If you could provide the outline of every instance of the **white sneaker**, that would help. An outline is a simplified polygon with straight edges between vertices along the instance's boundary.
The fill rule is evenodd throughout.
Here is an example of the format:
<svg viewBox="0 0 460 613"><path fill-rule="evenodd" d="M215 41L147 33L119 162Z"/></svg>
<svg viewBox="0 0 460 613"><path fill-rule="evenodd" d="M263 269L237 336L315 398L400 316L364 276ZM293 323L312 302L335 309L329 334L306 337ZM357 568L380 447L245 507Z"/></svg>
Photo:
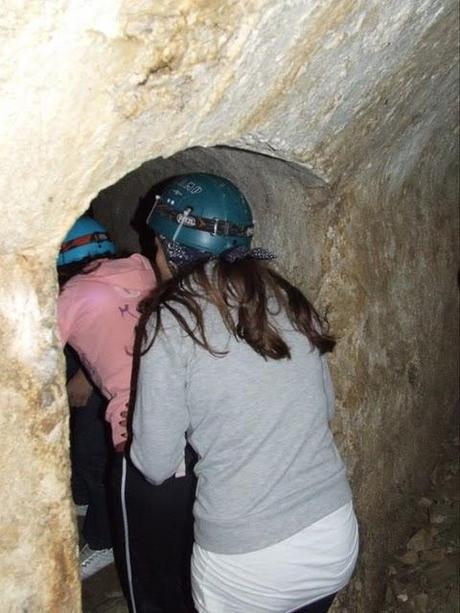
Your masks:
<svg viewBox="0 0 460 613"><path fill-rule="evenodd" d="M74 508L76 516L80 516L82 517L86 516L87 511L88 509L88 505L78 505L74 504Z"/></svg>
<svg viewBox="0 0 460 613"><path fill-rule="evenodd" d="M92 550L88 545L85 545L80 552L80 574L81 580L85 580L112 563L114 562L113 549Z"/></svg>

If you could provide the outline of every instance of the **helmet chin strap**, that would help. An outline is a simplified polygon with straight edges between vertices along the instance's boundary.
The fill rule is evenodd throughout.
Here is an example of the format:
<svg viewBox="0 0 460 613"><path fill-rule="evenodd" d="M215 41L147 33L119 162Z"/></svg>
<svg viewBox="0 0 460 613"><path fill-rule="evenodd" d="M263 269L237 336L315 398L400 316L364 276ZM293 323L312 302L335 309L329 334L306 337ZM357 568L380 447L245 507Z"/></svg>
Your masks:
<svg viewBox="0 0 460 613"><path fill-rule="evenodd" d="M185 246L178 242L175 242L161 235L158 236L162 245L166 261L172 273L175 274L188 267L211 260L221 260L230 264L244 260L272 260L276 258L275 254L267 249L259 248L249 248L245 246L236 246L226 250L219 255L215 256L208 252L202 252L190 247Z"/></svg>
<svg viewBox="0 0 460 613"><path fill-rule="evenodd" d="M181 270L196 263L208 261L211 257L210 253L201 252L193 248L182 245L178 242L176 242L161 235L158 235L164 252L165 258L170 269L174 274Z"/></svg>

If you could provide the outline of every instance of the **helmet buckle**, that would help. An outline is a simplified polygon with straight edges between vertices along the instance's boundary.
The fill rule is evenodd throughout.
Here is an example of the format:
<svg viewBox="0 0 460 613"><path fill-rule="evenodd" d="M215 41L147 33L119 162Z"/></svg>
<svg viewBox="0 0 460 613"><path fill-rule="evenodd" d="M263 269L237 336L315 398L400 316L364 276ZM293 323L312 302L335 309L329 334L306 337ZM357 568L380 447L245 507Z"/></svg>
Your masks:
<svg viewBox="0 0 460 613"><path fill-rule="evenodd" d="M226 220L226 221L219 220L218 218L214 218L214 223L213 230L211 234L215 236L218 234L228 235L230 231L230 222Z"/></svg>
<svg viewBox="0 0 460 613"><path fill-rule="evenodd" d="M178 226L172 238L172 242L175 242L180 231L184 224L185 223L186 224L188 217L192 211L192 207L187 207L183 212Z"/></svg>

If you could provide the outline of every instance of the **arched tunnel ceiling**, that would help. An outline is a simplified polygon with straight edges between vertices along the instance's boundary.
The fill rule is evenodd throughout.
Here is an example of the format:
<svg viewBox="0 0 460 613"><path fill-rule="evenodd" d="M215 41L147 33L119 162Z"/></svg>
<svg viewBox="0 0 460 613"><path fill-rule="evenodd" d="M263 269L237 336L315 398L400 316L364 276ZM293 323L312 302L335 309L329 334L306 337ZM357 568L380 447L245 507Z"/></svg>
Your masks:
<svg viewBox="0 0 460 613"><path fill-rule="evenodd" d="M278 266L306 291L310 297L316 296L325 273L322 254L327 234L333 216L335 201L327 184L300 165L251 152L225 147L214 147L208 148L194 147L171 156L148 161L100 193L92 203L92 213L104 225L119 248L129 253L145 249L148 255L151 234L144 240L138 240L145 232L145 219L152 206L155 185L173 176L190 172L211 172L225 177L237 184L250 202L255 216L255 230L254 244L268 246L276 252Z"/></svg>
<svg viewBox="0 0 460 613"><path fill-rule="evenodd" d="M5 2L0 17L3 50L0 106L3 177L1 191L3 200L8 202L0 248L1 252L42 248L45 228L48 244L56 245L75 214L83 210L96 193L148 159L168 155L194 145L231 144L303 163L333 183L348 171L408 148L415 160L436 139L442 141L442 164L455 144L457 84L456 46L457 4L454 0L257 0L245 3L235 2L107 0L92 4L82 0L58 0L50 2Z"/></svg>

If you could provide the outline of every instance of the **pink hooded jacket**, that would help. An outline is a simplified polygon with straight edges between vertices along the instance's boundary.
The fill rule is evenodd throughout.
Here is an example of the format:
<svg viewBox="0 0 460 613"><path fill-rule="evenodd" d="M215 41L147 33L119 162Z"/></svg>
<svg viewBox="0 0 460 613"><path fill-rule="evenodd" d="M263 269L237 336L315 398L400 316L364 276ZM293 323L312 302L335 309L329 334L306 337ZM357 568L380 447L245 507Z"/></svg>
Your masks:
<svg viewBox="0 0 460 613"><path fill-rule="evenodd" d="M124 444L127 436L126 427L119 424L123 420L119 414L127 408L130 392L134 330L138 320L137 304L157 284L154 273L148 259L138 254L122 259L104 259L95 270L87 274L79 274L69 280L60 294L58 300L58 323L62 345L68 342L77 352L83 364L100 390L109 401L106 412L106 420L111 424L113 444L118 448Z"/></svg>

